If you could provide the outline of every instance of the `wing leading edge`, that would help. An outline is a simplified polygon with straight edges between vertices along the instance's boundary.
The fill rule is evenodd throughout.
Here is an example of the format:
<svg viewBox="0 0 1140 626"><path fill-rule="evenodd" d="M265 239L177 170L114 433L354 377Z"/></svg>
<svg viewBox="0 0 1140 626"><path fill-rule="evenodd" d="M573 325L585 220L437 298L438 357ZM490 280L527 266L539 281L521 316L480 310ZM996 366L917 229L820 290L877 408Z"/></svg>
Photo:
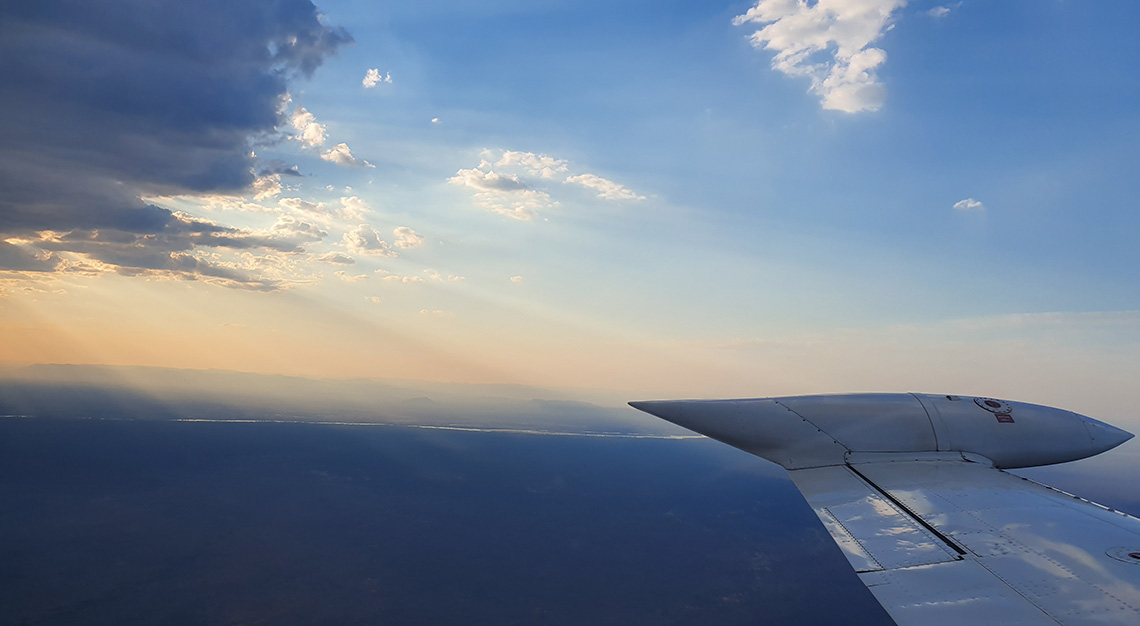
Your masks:
<svg viewBox="0 0 1140 626"><path fill-rule="evenodd" d="M993 430L993 424L1014 425L1063 417L1033 405L1002 403L999 423L982 402L975 405L983 412L953 412L976 403L955 405L932 416L933 397L886 394L753 400L634 403L636 407L782 464L864 583L898 624L1140 624L1140 520L1003 471L989 457L967 450L942 450L937 437L969 441L971 427ZM1058 429L1070 442L1038 441L1042 433L1028 433L1035 450L998 452L1013 467L1051 447L1053 456L1079 458L1072 446L1094 455L1112 439L1117 446L1131 435L1095 420L1084 441L1072 441L1078 430L1071 422ZM1066 412L1077 425L1089 418ZM874 403L884 400L882 412L873 411ZM874 431L887 430L877 444ZM921 413L905 410L913 401ZM845 411L843 398L854 399Z"/></svg>

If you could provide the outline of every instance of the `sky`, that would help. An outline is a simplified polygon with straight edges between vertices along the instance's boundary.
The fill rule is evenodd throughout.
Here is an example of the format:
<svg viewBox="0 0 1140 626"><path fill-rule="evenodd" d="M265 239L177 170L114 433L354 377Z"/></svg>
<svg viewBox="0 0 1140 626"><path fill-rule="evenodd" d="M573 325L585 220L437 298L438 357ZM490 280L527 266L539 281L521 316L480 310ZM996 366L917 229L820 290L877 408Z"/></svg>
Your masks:
<svg viewBox="0 0 1140 626"><path fill-rule="evenodd" d="M517 384L579 390L581 397L743 397L851 391L914 391L987 395L1061 406L1139 428L1135 374L1140 368L1140 221L1134 183L1140 155L1140 84L1135 69L1140 6L1133 2L841 0L700 3L552 1L389 3L342 1L71 2L5 2L0 13L0 364L69 363L226 370L311 377Z"/></svg>

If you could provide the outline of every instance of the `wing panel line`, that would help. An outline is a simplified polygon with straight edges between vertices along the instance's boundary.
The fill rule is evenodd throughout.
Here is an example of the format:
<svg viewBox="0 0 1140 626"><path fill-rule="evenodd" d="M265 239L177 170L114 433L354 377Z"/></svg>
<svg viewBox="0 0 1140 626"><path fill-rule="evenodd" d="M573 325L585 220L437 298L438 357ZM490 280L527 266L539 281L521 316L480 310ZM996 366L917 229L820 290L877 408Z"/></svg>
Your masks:
<svg viewBox="0 0 1140 626"><path fill-rule="evenodd" d="M967 554L965 549L960 546L913 511L903 503L888 492L880 487L855 468L854 466L848 465L847 467L862 480L897 507L903 512L944 543L957 552L959 561Z"/></svg>

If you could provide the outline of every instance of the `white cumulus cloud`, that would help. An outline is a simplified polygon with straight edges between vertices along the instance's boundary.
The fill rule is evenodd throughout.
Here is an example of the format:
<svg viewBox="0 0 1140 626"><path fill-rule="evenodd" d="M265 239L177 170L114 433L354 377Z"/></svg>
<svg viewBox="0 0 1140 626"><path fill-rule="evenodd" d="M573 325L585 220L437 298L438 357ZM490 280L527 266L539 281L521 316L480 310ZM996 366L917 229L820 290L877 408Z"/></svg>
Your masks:
<svg viewBox="0 0 1140 626"><path fill-rule="evenodd" d="M947 16L951 11L951 9L945 6L938 6L931 9L926 12L931 17L939 18Z"/></svg>
<svg viewBox="0 0 1140 626"><path fill-rule="evenodd" d="M424 244L424 238L409 227L402 226L395 228L393 232L394 238L394 244L396 248L406 249L418 247Z"/></svg>
<svg viewBox="0 0 1140 626"><path fill-rule="evenodd" d="M301 141L305 146L314 147L323 144L327 137L325 126L317 122L314 116L303 107L297 107L292 114L292 123L294 127L298 132L297 140Z"/></svg>
<svg viewBox="0 0 1140 626"><path fill-rule="evenodd" d="M254 200L261 200L273 197L279 195L283 188L280 181L280 174L273 173L256 178L252 186L255 193Z"/></svg>
<svg viewBox="0 0 1140 626"><path fill-rule="evenodd" d="M344 244L351 253L362 255L394 257L399 256L381 237L379 232L369 225L362 224L345 233L343 237Z"/></svg>
<svg viewBox="0 0 1140 626"><path fill-rule="evenodd" d="M373 88L380 83L392 83L391 75L389 71L382 75L381 75L378 68L374 69L368 69L362 83L365 88Z"/></svg>
<svg viewBox="0 0 1140 626"><path fill-rule="evenodd" d="M319 158L341 165L375 167L367 161L357 159L351 152L348 145L342 142L321 154Z"/></svg>
<svg viewBox="0 0 1140 626"><path fill-rule="evenodd" d="M734 19L734 25L753 23L763 25L750 37L753 47L775 51L772 68L790 76L806 77L811 80L810 91L821 98L823 108L851 113L880 110L885 100L885 87L879 82L876 69L886 61L885 50L868 46L890 28L890 22L895 11L906 5L907 0L819 0L810 4L805 0L759 0L750 10Z"/></svg>
<svg viewBox="0 0 1140 626"><path fill-rule="evenodd" d="M510 282L515 283L520 283L524 282L524 277L520 275L516 275L509 278Z"/></svg>
<svg viewBox="0 0 1140 626"><path fill-rule="evenodd" d="M963 211L984 211L986 208L983 203L972 198L966 198L955 203L952 207L956 210Z"/></svg>
<svg viewBox="0 0 1140 626"><path fill-rule="evenodd" d="M365 214L369 213L371 210L369 206L366 202L355 196L348 196L346 197L341 197L340 201L342 208L339 212L340 216L347 220L359 222L364 219Z"/></svg>
<svg viewBox="0 0 1140 626"><path fill-rule="evenodd" d="M329 234L315 224L286 215L278 216L276 223L270 228L269 232L272 237L311 242L319 241Z"/></svg>

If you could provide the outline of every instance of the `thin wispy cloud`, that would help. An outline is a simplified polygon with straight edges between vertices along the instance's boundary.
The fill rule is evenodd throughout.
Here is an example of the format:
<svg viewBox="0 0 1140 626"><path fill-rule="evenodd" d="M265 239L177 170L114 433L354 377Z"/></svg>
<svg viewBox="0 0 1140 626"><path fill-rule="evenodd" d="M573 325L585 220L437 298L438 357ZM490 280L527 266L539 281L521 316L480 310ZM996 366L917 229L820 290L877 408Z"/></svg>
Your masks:
<svg viewBox="0 0 1140 626"><path fill-rule="evenodd" d="M334 275L344 282L353 283L359 282L370 278L370 275L366 274L358 274L354 275L342 270L334 272Z"/></svg>
<svg viewBox="0 0 1140 626"><path fill-rule="evenodd" d="M422 277L415 275L401 275L391 274L384 270L376 270L376 273L381 276L381 280L391 283L402 284L421 284L427 281Z"/></svg>
<svg viewBox="0 0 1140 626"><path fill-rule="evenodd" d="M474 197L477 205L501 215L520 220L532 220L539 211L551 208L557 205L546 192L533 189L520 180L517 175L502 175L493 171L489 162L484 160L475 168L459 170L456 175L448 179L449 183L469 188L475 191Z"/></svg>
<svg viewBox="0 0 1140 626"><path fill-rule="evenodd" d="M953 205L953 209L965 212L982 211L987 210L983 203L972 198L967 198L957 202Z"/></svg>
<svg viewBox="0 0 1140 626"><path fill-rule="evenodd" d="M451 274L443 274L433 269L424 269L423 272L428 279L435 282L461 282L467 279L463 276Z"/></svg>
<svg viewBox="0 0 1140 626"><path fill-rule="evenodd" d="M635 201L646 200L645 196L639 195L624 186L607 179L591 174L582 174L580 175L567 177L565 182L579 185L597 192L597 197L610 200L630 200Z"/></svg>
<svg viewBox="0 0 1140 626"><path fill-rule="evenodd" d="M478 166L468 169L460 169L448 182L473 190L476 205L515 219L532 220L542 211L557 207L560 203L552 197L551 192L561 185L569 184L593 190L598 199L643 201L645 197L616 182L591 173L573 174L568 161L532 152L505 150L498 154L486 148L481 154L482 160Z"/></svg>
<svg viewBox="0 0 1140 626"><path fill-rule="evenodd" d="M343 253L334 251L320 255L315 255L311 257L311 260L318 262L339 265L351 265L355 264L355 260L353 257Z"/></svg>
<svg viewBox="0 0 1140 626"><path fill-rule="evenodd" d="M759 0L750 10L734 19L734 25L758 24L763 27L751 34L750 41L755 48L775 51L772 68L789 76L807 78L812 82L809 91L820 97L823 108L851 113L879 110L885 102L886 90L878 78L877 70L887 59L886 51L870 45L890 29L894 13L906 5L907 0L820 0L810 4L804 0Z"/></svg>

